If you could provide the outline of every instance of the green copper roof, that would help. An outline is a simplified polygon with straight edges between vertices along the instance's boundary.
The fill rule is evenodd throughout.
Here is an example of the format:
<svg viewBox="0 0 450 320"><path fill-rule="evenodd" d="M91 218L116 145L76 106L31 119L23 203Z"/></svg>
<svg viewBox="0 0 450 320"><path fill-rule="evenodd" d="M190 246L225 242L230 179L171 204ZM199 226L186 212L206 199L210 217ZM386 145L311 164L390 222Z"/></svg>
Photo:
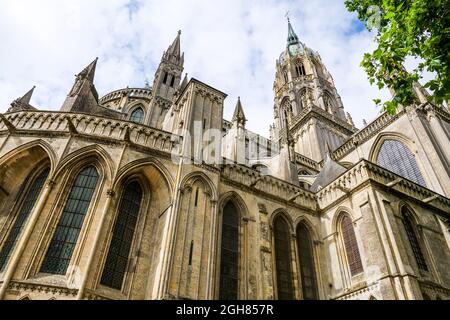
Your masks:
<svg viewBox="0 0 450 320"><path fill-rule="evenodd" d="M288 31L287 46L294 44L296 44L299 42L299 38L298 37L293 29L289 19L288 20Z"/></svg>

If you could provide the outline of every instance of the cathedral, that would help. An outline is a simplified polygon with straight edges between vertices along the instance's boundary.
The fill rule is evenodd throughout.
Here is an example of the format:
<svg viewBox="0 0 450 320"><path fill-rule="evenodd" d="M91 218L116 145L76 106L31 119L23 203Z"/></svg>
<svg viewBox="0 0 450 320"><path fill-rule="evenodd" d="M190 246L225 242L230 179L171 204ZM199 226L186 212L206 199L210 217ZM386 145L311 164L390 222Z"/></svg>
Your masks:
<svg viewBox="0 0 450 320"><path fill-rule="evenodd" d="M232 119L223 119L225 94L211 85L185 75L180 32L163 54L152 83L139 88L124 88L99 96L95 86L96 59L80 72L59 111L41 109L30 104L34 88L11 103L6 113L0 114L0 299L11 300L127 300L255 300L393 300L450 299L450 114L448 107L429 103L426 90L417 83L413 87L418 103L399 108L395 114L383 113L360 129L356 128L320 55L301 41L289 20L286 46L276 60L274 83L273 123L267 138L246 129L245 98L238 99Z"/></svg>

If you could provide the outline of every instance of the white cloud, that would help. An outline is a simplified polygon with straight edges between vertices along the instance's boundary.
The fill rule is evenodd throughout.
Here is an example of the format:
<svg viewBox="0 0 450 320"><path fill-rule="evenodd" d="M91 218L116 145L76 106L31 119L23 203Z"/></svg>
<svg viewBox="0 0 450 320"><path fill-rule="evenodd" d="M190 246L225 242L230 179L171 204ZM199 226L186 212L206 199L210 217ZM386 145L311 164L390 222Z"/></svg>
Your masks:
<svg viewBox="0 0 450 320"><path fill-rule="evenodd" d="M291 13L291 20L301 40L321 54L322 59L333 76L346 110L352 114L357 125L361 125L362 119L372 119L378 114L371 99L381 96L387 97L386 91L380 94L377 89L369 85L365 73L358 65L364 53L374 46L372 36L369 32L352 32L354 16L347 12L343 3L335 0L295 1L240 1L236 0L220 1L195 0L191 1L142 1L132 0L96 1L80 0L69 5L64 1L51 0L35 1L14 1L0 0L0 36L2 43L0 50L0 112L4 112L12 100L22 95L33 85L37 86L31 103L41 109L57 110L61 105L74 80L75 75L98 55L99 59L95 83L101 97L111 91L128 86L143 86L146 79L152 81L154 72L163 52L174 38L178 29L182 29L182 49L185 53L185 73L229 94L225 104L225 118L231 118L237 96L241 97L248 120L248 129L267 135L268 127L273 121L273 97L272 88L275 71L275 61L286 45L287 26L284 14L288 9Z"/></svg>

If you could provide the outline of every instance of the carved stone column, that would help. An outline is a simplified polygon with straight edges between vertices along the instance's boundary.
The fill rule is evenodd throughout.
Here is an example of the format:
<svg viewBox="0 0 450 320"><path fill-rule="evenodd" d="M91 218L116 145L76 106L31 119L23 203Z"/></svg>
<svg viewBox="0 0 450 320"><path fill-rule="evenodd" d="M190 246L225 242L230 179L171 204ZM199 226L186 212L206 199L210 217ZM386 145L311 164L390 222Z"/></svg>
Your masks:
<svg viewBox="0 0 450 320"><path fill-rule="evenodd" d="M77 296L77 300L83 299L84 293L90 270L92 267L93 261L97 252L97 250L102 230L103 230L107 214L109 210L111 202L115 194L115 193L112 189L108 189L106 193L107 195L107 199L103 208L102 213L100 217L100 223L97 229L94 240L93 246L89 254L89 255L85 271L78 292Z"/></svg>

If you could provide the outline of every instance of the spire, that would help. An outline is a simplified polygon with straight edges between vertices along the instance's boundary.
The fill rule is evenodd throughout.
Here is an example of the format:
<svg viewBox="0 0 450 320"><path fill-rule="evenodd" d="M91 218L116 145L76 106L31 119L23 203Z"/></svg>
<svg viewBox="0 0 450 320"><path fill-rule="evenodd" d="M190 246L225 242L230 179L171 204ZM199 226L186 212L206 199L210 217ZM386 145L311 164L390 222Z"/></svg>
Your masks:
<svg viewBox="0 0 450 320"><path fill-rule="evenodd" d="M299 39L294 30L293 29L292 25L291 25L289 17L287 18L288 22L288 32L287 45L295 44L299 43Z"/></svg>
<svg viewBox="0 0 450 320"><path fill-rule="evenodd" d="M186 86L188 82L188 73L185 73L185 75L179 88L180 88L179 90L180 92L183 91Z"/></svg>
<svg viewBox="0 0 450 320"><path fill-rule="evenodd" d="M174 55L175 57L180 58L180 52L181 54L180 45L180 40L181 30L179 30L177 36L171 45L168 50L168 52L170 55Z"/></svg>
<svg viewBox="0 0 450 320"><path fill-rule="evenodd" d="M95 59L95 60L90 63L84 70L79 73L77 77L79 77L82 79L86 79L93 83L95 74L96 66L98 58L97 56Z"/></svg>
<svg viewBox="0 0 450 320"><path fill-rule="evenodd" d="M61 108L62 111L80 111L84 112L93 113L98 105L98 94L96 89L93 83L94 79L97 62L99 58L96 58L76 76L75 82L72 88L63 104Z"/></svg>
<svg viewBox="0 0 450 320"><path fill-rule="evenodd" d="M12 112L28 110L35 110L37 109L30 105L31 98L35 88L35 86L33 86L27 93L21 97L15 100L11 103L11 107L6 111L8 112Z"/></svg>
<svg viewBox="0 0 450 320"><path fill-rule="evenodd" d="M234 122L236 121L245 125L245 123L247 120L244 114L243 108L240 99L240 97L238 97L238 99L233 116L232 121Z"/></svg>
<svg viewBox="0 0 450 320"><path fill-rule="evenodd" d="M25 95L18 99L18 101L24 104L30 104L31 98L33 93L36 86L33 86Z"/></svg>

